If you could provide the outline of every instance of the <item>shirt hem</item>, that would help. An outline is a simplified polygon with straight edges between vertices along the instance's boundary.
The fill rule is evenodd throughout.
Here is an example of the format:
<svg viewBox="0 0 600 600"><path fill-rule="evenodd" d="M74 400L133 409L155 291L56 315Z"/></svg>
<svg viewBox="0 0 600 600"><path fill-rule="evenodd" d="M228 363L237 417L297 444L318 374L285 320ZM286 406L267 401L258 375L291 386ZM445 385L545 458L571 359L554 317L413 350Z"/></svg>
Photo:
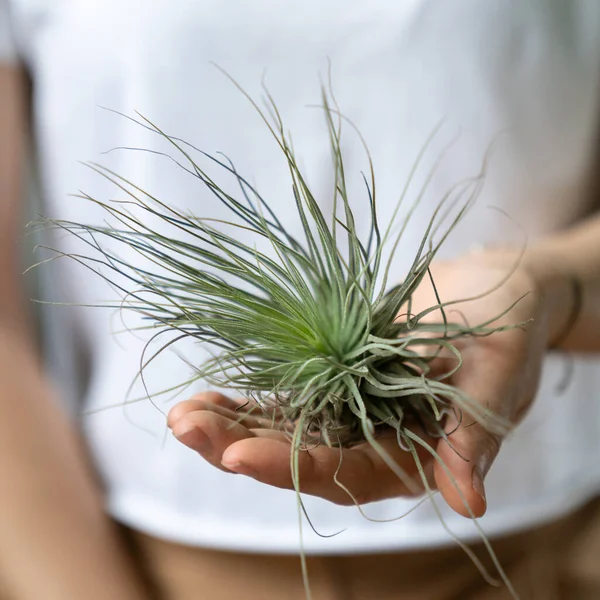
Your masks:
<svg viewBox="0 0 600 600"><path fill-rule="evenodd" d="M298 527L289 528L241 527L238 522L226 527L221 520L218 525L209 519L183 517L172 513L144 498L122 493L110 496L107 507L109 514L117 521L129 527L170 542L219 550L264 554L298 554L300 550ZM306 534L309 525L304 526L304 553L312 555L331 555L380 553L394 551L424 550L452 545L454 541L439 521L429 521L404 522L401 529L393 528L385 530L385 524L376 533L372 529L368 531L355 524L335 537L311 539ZM497 510L478 521L486 536L496 538L541 526L572 513L600 493L598 482L579 489L577 496L572 493L556 496L549 502ZM464 542L477 542L481 537L472 521L456 516L446 520L446 524L455 536Z"/></svg>

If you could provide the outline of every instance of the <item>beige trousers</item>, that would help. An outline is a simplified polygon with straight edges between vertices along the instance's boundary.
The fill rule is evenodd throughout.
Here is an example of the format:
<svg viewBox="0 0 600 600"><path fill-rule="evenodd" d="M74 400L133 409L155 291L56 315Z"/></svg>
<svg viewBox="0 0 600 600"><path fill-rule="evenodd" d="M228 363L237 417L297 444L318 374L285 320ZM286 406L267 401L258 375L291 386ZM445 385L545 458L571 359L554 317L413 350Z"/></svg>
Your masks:
<svg viewBox="0 0 600 600"><path fill-rule="evenodd" d="M305 600L299 557L221 552L169 543L126 529L126 535L157 600ZM308 559L309 576L314 600L508 600L510 596L505 588L491 587L459 548L442 550L358 556L312 557ZM492 545L503 567L522 600L600 600L600 498L568 517L549 526L493 541ZM483 560L486 552L480 544L472 547Z"/></svg>

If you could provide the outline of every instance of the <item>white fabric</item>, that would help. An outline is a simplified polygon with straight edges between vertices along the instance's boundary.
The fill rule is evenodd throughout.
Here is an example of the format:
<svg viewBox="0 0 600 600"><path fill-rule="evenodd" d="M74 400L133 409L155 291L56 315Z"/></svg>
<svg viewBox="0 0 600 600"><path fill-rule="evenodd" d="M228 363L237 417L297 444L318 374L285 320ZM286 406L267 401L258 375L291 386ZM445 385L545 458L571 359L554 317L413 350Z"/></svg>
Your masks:
<svg viewBox="0 0 600 600"><path fill-rule="evenodd" d="M400 279L438 199L455 183L478 172L483 155L493 140L497 141L484 192L474 209L442 252L457 255L480 243L521 241L524 229L532 240L586 213L584 194L597 127L600 42L600 4L594 0L572 2L447 0L380 1L340 0L194 2L94 0L13 0L14 23L35 82L35 121L48 214L91 223L104 217L93 205L67 196L79 189L103 199L123 195L77 161L89 159L104 163L160 198L204 216L224 216L223 211L197 181L157 155L131 151L100 152L119 146L166 149L155 136L101 106L132 114L137 109L167 131L211 152L224 150L261 191L291 230L298 230L288 179L279 152L252 108L211 62L221 65L258 98L263 74L295 139L296 149L311 184L326 204L330 195L329 156L320 112L306 106L319 102L319 75L326 77L329 58L336 95L343 112L359 126L371 149L377 173L380 211L385 222L423 142L442 117L447 118L409 195L413 199L444 144L461 133L437 171L395 261L394 275ZM293 494L215 470L166 434L164 417L146 401L83 417L83 428L107 490L108 508L117 519L155 535L192 544L255 551L298 552L297 506ZM547 361L537 405L504 448L489 477L489 510L481 525L490 535L500 534L546 521L580 504L600 490L600 417L598 361L577 360L569 388L561 397L555 390L567 363L559 356ZM95 308L60 308L53 313L67 322L52 349L63 358L74 348L90 369L82 402L88 411L121 403L138 369L145 338L111 332L122 328L119 318ZM404 519L386 524L367 522L355 508L342 508L306 497L307 511L321 533L345 532L323 540L304 526L304 543L310 553L373 551L441 545L451 540L428 503ZM87 305L115 297L109 287L71 261L54 263L55 298ZM360 173L367 163L349 127L345 132L346 169L360 224L369 220ZM155 391L185 380L189 367L168 350L147 371L147 384ZM365 512L380 519L400 515L414 503L396 499L369 506ZM476 535L472 522L451 514L439 503L451 529L467 539ZM189 344L181 350L195 363L205 356L200 348ZM61 241L68 251L77 248L73 238ZM130 398L144 395L139 381ZM499 205L511 218L488 208ZM125 316L126 325L136 325L135 317Z"/></svg>
<svg viewBox="0 0 600 600"><path fill-rule="evenodd" d="M0 63L7 63L12 64L16 62L16 50L12 33L8 0L0 0Z"/></svg>

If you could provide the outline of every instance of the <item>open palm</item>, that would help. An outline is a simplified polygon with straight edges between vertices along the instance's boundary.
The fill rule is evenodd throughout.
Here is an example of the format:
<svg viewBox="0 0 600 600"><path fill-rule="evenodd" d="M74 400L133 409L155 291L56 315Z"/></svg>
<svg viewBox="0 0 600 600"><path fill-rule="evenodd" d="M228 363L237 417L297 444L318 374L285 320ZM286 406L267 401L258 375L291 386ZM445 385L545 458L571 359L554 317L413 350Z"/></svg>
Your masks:
<svg viewBox="0 0 600 600"><path fill-rule="evenodd" d="M519 266L499 288L510 267L506 260L492 254L480 254L449 262L439 262L432 265L432 274L441 300L445 302L477 296L495 288L492 292L478 299L459 303L448 309L449 318L477 325L501 314L518 299L523 300L493 325L514 324L530 321L527 326L496 333L489 336L464 338L456 344L463 357L463 365L448 381L490 411L514 425L521 419L534 399L547 340L546 312L543 300L536 291L534 282L525 269ZM290 466L291 445L287 435L272 427L272 420L224 395L212 392L200 395L173 407L169 415L169 424L176 438L218 468L252 477L266 484L289 489L294 489ZM416 483L407 487L387 465L376 450L366 443L343 450L343 461L339 461L341 449L322 446L300 453L298 470L301 491L339 504L364 503L399 496L413 495L423 489L413 455L399 448L394 432L377 439L388 454ZM459 514L480 516L487 510L483 481L500 448L504 433L492 428L485 419L475 422L466 418L458 425L448 417L444 427L449 433L448 439L430 440L447 470L423 448L417 449L429 484L440 491L448 504ZM431 282L424 282L413 297L413 311L417 312L437 303ZM430 314L430 320L441 320L441 312ZM443 369L444 358L440 358L438 367Z"/></svg>

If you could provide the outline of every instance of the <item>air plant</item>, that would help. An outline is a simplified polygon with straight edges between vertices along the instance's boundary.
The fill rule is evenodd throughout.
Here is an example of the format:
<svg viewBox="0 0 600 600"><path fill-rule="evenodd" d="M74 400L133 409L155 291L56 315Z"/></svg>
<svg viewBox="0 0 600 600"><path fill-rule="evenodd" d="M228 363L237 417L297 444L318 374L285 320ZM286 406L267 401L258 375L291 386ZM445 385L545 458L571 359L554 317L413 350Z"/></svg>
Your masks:
<svg viewBox="0 0 600 600"><path fill-rule="evenodd" d="M375 173L367 146L357 129L340 113L331 90L323 89L322 106L331 144L334 181L332 214L325 215L307 184L273 98L265 88L267 111L241 90L258 112L285 158L289 172L291 199L302 223L303 235L299 240L287 231L270 205L224 155L210 155L166 133L142 115L134 121L169 142L175 154L168 157L194 176L212 197L226 206L232 218L226 223L181 211L153 196L120 175L94 162L88 166L115 184L127 200L104 202L83 193L80 197L101 206L107 212L106 224L84 224L58 220L51 223L81 239L91 249L91 255L69 255L106 279L123 293L123 305L145 317L159 332L175 332L174 340L191 337L216 351L204 364L194 366L193 379L234 391L268 413L283 416L271 422L290 436L292 447L290 467L299 502L298 456L318 443L345 448L367 441L411 490L431 494L416 448L425 447L436 460L441 460L426 438L448 438L444 423L448 414L483 421L491 428L501 429L507 425L447 381L463 362L455 341L468 336L484 336L500 330L492 321L474 324L448 321L447 304L438 297L436 304L414 314L411 297L425 279L432 281L430 265L444 241L475 200L481 188L483 172L451 189L439 202L403 281L390 284L392 260L425 189L419 193L401 224L398 218L410 185L410 177L385 228L378 220ZM366 239L359 236L348 192L340 139L343 124L351 128L363 144L370 169L364 178L364 200L370 208L370 227ZM394 431L399 445L414 456L422 481L421 487L392 460L378 441L380 433ZM200 164L206 161L236 183L237 195L230 194ZM447 373L433 372L430 364L442 353L455 358L455 366ZM265 253L235 238L240 228L271 247ZM124 261L115 249L121 244L136 250L142 265ZM413 175L424 155L426 144L416 160ZM496 560L496 566L505 582L512 589ZM431 313L442 315L432 323ZM340 250L342 237L348 251Z"/></svg>

